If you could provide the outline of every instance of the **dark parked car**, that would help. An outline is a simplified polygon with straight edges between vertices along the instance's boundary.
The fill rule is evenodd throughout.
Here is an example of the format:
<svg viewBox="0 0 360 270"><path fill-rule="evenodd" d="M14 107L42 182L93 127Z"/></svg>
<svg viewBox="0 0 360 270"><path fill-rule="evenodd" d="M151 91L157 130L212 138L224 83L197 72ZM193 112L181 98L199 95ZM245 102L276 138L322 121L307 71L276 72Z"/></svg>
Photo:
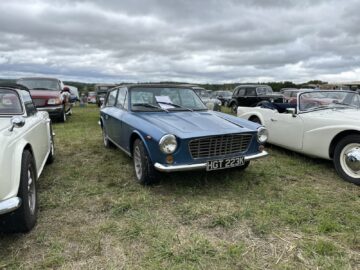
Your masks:
<svg viewBox="0 0 360 270"><path fill-rule="evenodd" d="M207 90L204 88L197 86L191 86L189 87L195 91L195 92L200 98L207 107L215 111L220 111L221 109L221 102L219 99L215 98L213 98L211 94L211 90Z"/></svg>
<svg viewBox="0 0 360 270"><path fill-rule="evenodd" d="M238 106L250 107L254 107L260 105L265 101L283 103L283 95L279 93L274 93L271 87L266 85L238 85L234 90L231 101L230 100L229 106L235 114Z"/></svg>
<svg viewBox="0 0 360 270"><path fill-rule="evenodd" d="M263 145L267 139L267 130L259 124L247 121L224 113L208 110L194 91L190 87L159 84L136 84L138 85L119 86L109 91L104 105L100 111L100 122L103 134L103 142L105 147L116 146L133 158L136 178L139 183L148 184L156 180L157 172L169 172L193 170L197 169L210 171L235 167L245 169L251 160L266 156Z"/></svg>
<svg viewBox="0 0 360 270"><path fill-rule="evenodd" d="M30 78L22 78L17 80L17 84L23 85L29 89L37 110L42 111L47 111L53 120L58 120L61 122L65 122L68 115L72 115L72 105L70 101L70 89L64 86L63 82L61 80L54 78L36 78L32 77Z"/></svg>
<svg viewBox="0 0 360 270"><path fill-rule="evenodd" d="M220 91L214 91L212 94L212 98L215 98L221 101L221 105L226 106L228 106L229 103L232 98L232 94L234 94L230 91L218 90Z"/></svg>
<svg viewBox="0 0 360 270"><path fill-rule="evenodd" d="M107 94L108 90L116 86L115 84L99 84L95 85L96 98L96 102L99 108L103 103Z"/></svg>

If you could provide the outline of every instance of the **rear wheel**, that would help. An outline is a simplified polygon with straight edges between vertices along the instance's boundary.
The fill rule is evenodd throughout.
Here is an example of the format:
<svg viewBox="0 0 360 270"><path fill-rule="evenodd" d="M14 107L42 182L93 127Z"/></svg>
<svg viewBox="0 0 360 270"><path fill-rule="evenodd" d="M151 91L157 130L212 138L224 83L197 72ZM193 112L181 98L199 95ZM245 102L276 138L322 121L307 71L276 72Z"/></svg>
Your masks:
<svg viewBox="0 0 360 270"><path fill-rule="evenodd" d="M337 172L343 179L347 181L355 184L360 185L360 135L349 135L340 140L337 144L335 148L334 155L334 165Z"/></svg>
<svg viewBox="0 0 360 270"><path fill-rule="evenodd" d="M133 158L135 173L136 178L139 183L143 185L148 185L153 183L156 182L156 178L157 174L153 165L145 148L143 143L140 139L136 139L133 145Z"/></svg>
<svg viewBox="0 0 360 270"><path fill-rule="evenodd" d="M7 214L1 217L0 224L0 231L11 232L27 232L31 230L36 224L38 208L37 193L37 188L36 183L37 177L35 165L33 157L31 153L27 150L24 150L22 157L21 172L19 188L18 195L21 199L21 205L16 211Z"/></svg>

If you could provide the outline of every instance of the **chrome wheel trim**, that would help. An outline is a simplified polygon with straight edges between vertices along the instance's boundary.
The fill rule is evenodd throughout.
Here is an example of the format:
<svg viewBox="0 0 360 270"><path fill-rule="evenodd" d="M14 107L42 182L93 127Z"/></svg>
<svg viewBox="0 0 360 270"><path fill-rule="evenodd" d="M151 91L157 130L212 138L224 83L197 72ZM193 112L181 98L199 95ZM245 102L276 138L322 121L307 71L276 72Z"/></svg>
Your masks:
<svg viewBox="0 0 360 270"><path fill-rule="evenodd" d="M139 146L135 146L134 153L134 163L136 176L139 181L142 177L142 166L141 155Z"/></svg>
<svg viewBox="0 0 360 270"><path fill-rule="evenodd" d="M360 145L359 143L350 143L343 148L340 154L340 163L341 167L345 173L349 176L353 178L360 178L360 157L356 159L357 154L360 155Z"/></svg>
<svg viewBox="0 0 360 270"><path fill-rule="evenodd" d="M32 172L31 165L28 168L27 172L28 180L27 186L28 196L28 203L29 209L31 214L34 215L36 206L36 193L35 180Z"/></svg>

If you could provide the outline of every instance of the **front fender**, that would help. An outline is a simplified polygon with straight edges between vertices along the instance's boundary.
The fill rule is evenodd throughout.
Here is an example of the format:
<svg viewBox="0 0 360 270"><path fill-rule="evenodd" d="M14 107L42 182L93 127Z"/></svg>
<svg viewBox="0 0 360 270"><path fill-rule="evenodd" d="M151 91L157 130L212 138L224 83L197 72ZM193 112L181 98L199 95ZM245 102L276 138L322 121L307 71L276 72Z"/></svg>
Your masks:
<svg viewBox="0 0 360 270"><path fill-rule="evenodd" d="M250 118L255 116L259 118L261 122L261 124L265 126L266 123L265 118L260 112L254 110L248 110L252 107L238 107L237 112L237 116L244 119L249 120Z"/></svg>
<svg viewBox="0 0 360 270"><path fill-rule="evenodd" d="M2 152L1 164L0 166L1 170L0 183L0 200L8 199L16 196L18 193L21 171L22 156L24 149L30 144L23 139L21 139L16 141L12 142L5 146L5 148Z"/></svg>

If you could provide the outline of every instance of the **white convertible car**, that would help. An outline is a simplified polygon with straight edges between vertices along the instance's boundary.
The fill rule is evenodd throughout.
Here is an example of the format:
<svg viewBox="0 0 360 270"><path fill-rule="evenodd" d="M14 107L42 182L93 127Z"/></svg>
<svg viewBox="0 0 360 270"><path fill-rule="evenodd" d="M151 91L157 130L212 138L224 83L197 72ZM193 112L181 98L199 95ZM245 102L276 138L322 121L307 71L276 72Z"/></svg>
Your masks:
<svg viewBox="0 0 360 270"><path fill-rule="evenodd" d="M306 155L333 160L336 171L344 180L360 185L360 179L360 96L356 92L348 91L337 91L315 91L298 93L296 102L290 103L267 103L262 105L262 107L239 107L237 113L239 117L263 124L267 128L269 133L268 142Z"/></svg>
<svg viewBox="0 0 360 270"><path fill-rule="evenodd" d="M21 86L0 86L0 231L7 232L26 232L31 230L36 223L38 206L36 183L43 169L45 163L51 163L54 158L54 147L51 124L48 113L37 111L34 105L29 92L25 89L19 88Z"/></svg>

